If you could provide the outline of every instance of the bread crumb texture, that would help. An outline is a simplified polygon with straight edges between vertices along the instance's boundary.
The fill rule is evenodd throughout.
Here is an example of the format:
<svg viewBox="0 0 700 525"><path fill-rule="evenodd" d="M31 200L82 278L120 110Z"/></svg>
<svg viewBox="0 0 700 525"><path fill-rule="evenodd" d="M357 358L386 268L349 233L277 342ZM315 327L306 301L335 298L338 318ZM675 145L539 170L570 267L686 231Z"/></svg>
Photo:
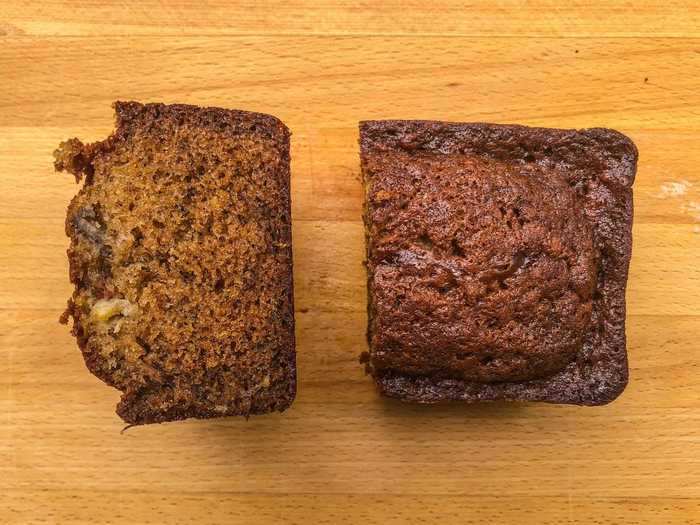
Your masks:
<svg viewBox="0 0 700 525"><path fill-rule="evenodd" d="M66 232L69 237L70 280L76 287L62 320L73 318L73 330L90 372L124 393L116 411L127 423L136 424L200 417L255 414L287 409L295 395L295 369L289 176L289 131L280 121L267 115L193 106L116 102L117 130L105 141L85 145L75 138L63 143L55 153L55 169L70 172L85 183L67 208Z"/></svg>

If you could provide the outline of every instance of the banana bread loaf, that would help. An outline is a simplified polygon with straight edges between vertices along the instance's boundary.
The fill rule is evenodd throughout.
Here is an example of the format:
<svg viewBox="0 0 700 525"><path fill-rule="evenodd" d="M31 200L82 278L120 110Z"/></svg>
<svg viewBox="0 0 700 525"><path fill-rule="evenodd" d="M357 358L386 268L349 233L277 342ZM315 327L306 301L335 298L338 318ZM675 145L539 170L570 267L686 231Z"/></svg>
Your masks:
<svg viewBox="0 0 700 525"><path fill-rule="evenodd" d="M248 112L190 106L116 102L116 131L104 141L86 145L74 138L62 144L55 154L57 171L68 171L85 183L68 208L65 231L69 237L70 280L76 287L61 321L73 318L73 331L90 372L123 393L116 412L129 424L283 411L296 396L289 171L289 133L284 124L274 117Z"/></svg>
<svg viewBox="0 0 700 525"><path fill-rule="evenodd" d="M369 355L368 368L383 395L427 404L440 401L527 400L590 405L606 404L621 393L628 379L625 339L625 289L631 250L632 187L638 152L628 137L608 129L564 130L481 124L460 124L422 121L372 121L360 123L361 162L366 194L365 216L368 272Z"/></svg>

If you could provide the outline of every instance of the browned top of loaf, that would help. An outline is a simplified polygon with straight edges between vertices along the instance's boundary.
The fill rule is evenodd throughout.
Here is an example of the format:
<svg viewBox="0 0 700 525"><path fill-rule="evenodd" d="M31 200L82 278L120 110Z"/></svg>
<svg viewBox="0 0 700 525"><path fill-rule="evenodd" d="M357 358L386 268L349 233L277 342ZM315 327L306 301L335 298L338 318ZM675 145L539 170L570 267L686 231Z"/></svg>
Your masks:
<svg viewBox="0 0 700 525"><path fill-rule="evenodd" d="M65 230L71 239L69 251L71 281L77 286L67 312L74 320L74 330L90 371L125 393L117 411L127 422L138 423L196 417L267 412L287 408L295 395L295 382L289 182L289 132L275 117L247 112L189 106L117 102L117 127L113 135L103 142L84 145L74 138L56 152L56 168L86 179L83 187L69 206Z"/></svg>
<svg viewBox="0 0 700 525"><path fill-rule="evenodd" d="M520 169L492 159L445 155L421 156L409 161L402 152L373 158L367 164L369 172L382 172L370 186L372 288L374 292L372 341L374 366L411 373L450 376L483 381L523 380L543 376L564 368L579 349L591 315L592 294L596 277L592 233L575 195L560 175L548 175L533 165ZM410 164L408 185L405 165Z"/></svg>
<svg viewBox="0 0 700 525"><path fill-rule="evenodd" d="M457 124L417 121L373 121L360 124L367 211L370 368L385 392L412 400L520 398L596 402L623 388L627 375L624 345L624 288L630 251L631 193L637 151L627 138L611 130L557 130L481 124ZM591 384L582 384L582 369L587 367Z"/></svg>

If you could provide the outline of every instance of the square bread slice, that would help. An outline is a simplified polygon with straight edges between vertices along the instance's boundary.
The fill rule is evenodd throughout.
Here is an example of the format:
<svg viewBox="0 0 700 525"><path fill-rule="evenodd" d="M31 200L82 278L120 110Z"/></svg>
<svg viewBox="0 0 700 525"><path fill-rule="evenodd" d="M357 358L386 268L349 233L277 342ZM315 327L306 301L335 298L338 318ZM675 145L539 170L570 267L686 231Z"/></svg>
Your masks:
<svg viewBox="0 0 700 525"><path fill-rule="evenodd" d="M609 129L564 130L488 124L469 124L423 121L369 121L360 123L361 164L366 194L365 211L368 277L369 355L368 368L382 394L412 402L516 400L591 405L607 404L622 392L629 380L625 342L625 290L631 250L632 190L638 154L635 145L624 135Z"/></svg>
<svg viewBox="0 0 700 525"><path fill-rule="evenodd" d="M287 409L295 397L296 381L292 273L289 150L289 130L273 116L240 111L190 106L116 102L116 130L104 141L85 145L75 138L63 143L55 153L55 169L74 174L78 183L84 178L84 185L69 205L66 222L71 280L76 287L61 321L73 318L73 331L90 372L123 393L116 412L130 425L185 419L257 414Z"/></svg>

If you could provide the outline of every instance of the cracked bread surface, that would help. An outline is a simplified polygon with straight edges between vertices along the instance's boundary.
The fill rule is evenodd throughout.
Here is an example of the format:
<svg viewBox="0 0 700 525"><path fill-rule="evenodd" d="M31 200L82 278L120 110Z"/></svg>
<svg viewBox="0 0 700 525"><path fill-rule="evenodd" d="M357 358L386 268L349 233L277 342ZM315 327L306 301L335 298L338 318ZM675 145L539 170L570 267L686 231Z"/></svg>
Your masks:
<svg viewBox="0 0 700 525"><path fill-rule="evenodd" d="M423 403L453 400L530 400L591 405L609 403L624 389L628 378L624 328L626 280L631 248L632 189L638 152L629 138L609 129L565 130L484 124L462 124L425 121L369 121L360 123L361 160L365 191L368 282L368 368L383 395Z"/></svg>
<svg viewBox="0 0 700 525"><path fill-rule="evenodd" d="M130 425L183 419L267 413L287 409L296 395L296 374L293 307L289 151L289 131L279 119L258 113L192 106L116 102L116 130L104 141L85 145L75 138L61 144L55 155L55 169L74 174L78 182L84 178L83 186L68 207L66 226L71 281L76 287L62 320L73 319L73 331L90 372L123 393L116 412Z"/></svg>

